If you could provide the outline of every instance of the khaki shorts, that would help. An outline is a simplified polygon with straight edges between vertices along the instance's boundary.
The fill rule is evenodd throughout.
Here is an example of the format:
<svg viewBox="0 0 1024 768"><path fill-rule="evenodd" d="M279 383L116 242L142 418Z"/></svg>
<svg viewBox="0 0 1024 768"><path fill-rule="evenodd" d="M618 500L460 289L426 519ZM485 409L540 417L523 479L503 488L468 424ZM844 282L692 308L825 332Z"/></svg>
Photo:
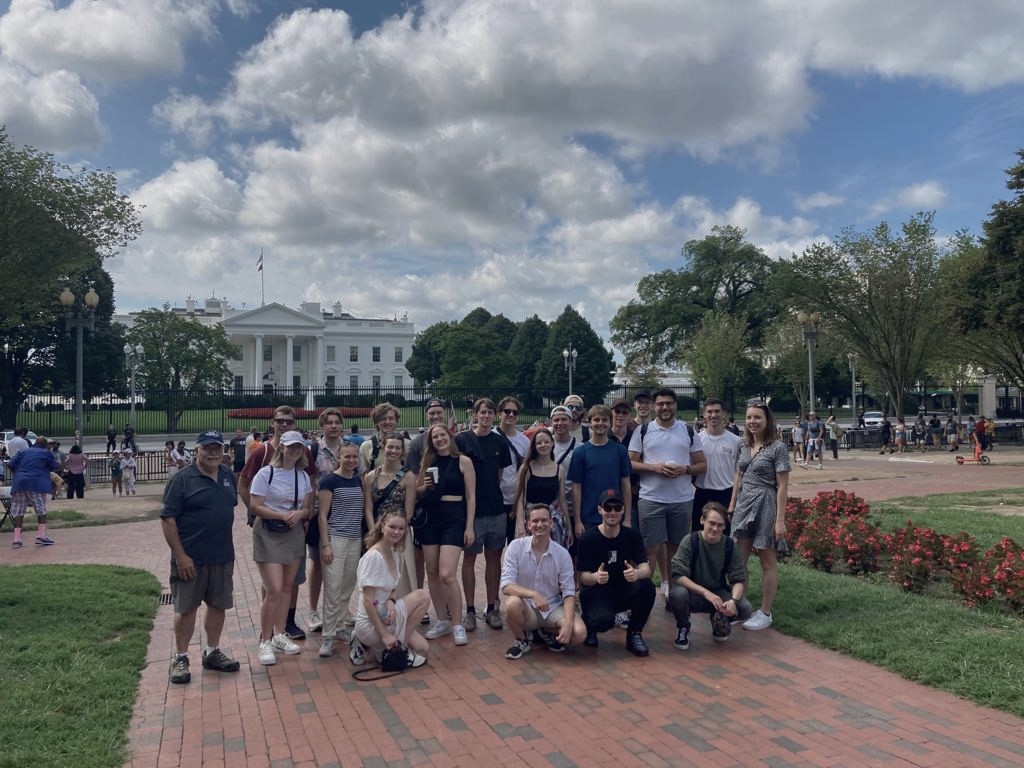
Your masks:
<svg viewBox="0 0 1024 768"><path fill-rule="evenodd" d="M196 572L191 580L182 580L178 575L176 564L171 560L170 585L176 614L187 614L196 610L203 601L210 607L226 610L233 607L233 577L234 563L196 566Z"/></svg>
<svg viewBox="0 0 1024 768"><path fill-rule="evenodd" d="M564 606L560 606L548 614L546 618L542 616L539 610L530 603L525 603L528 610L528 618L524 625L524 630L529 631L540 629L551 631L557 631L559 622L563 620L565 615Z"/></svg>

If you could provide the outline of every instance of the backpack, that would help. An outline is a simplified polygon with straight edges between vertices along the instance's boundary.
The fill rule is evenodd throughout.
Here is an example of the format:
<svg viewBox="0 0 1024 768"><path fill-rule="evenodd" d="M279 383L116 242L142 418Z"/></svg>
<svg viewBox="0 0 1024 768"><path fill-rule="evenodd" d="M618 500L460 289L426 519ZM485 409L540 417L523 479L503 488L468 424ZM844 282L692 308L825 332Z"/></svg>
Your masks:
<svg viewBox="0 0 1024 768"><path fill-rule="evenodd" d="M691 572L700 552L700 536L698 532L694 532L690 537L691 545ZM725 565L726 569L731 561L735 543L730 536L725 536ZM719 574L719 582L721 586L725 586L725 573Z"/></svg>
<svg viewBox="0 0 1024 768"><path fill-rule="evenodd" d="M499 429L491 430L497 433L505 441L506 445L514 458L517 472L523 461L523 457L507 435Z"/></svg>

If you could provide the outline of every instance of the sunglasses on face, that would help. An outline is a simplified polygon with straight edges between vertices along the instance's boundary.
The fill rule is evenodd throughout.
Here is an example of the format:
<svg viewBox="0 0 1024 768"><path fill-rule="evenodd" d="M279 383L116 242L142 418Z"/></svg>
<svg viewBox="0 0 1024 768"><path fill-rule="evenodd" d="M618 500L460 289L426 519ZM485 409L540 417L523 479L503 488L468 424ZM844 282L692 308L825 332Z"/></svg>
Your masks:
<svg viewBox="0 0 1024 768"><path fill-rule="evenodd" d="M506 408L501 411L505 415L514 416L518 416L519 410Z"/></svg>
<svg viewBox="0 0 1024 768"><path fill-rule="evenodd" d="M612 412L617 415L624 415L628 416L631 412L627 409L617 409Z"/></svg>
<svg viewBox="0 0 1024 768"><path fill-rule="evenodd" d="M294 419L280 418L275 418L274 423L284 426L291 425L295 423Z"/></svg>
<svg viewBox="0 0 1024 768"><path fill-rule="evenodd" d="M569 410L576 411L581 411L583 410L583 406L578 404L570 404L566 406Z"/></svg>
<svg viewBox="0 0 1024 768"><path fill-rule="evenodd" d="M622 512L624 509L624 505L620 504L604 504L603 509L607 512Z"/></svg>

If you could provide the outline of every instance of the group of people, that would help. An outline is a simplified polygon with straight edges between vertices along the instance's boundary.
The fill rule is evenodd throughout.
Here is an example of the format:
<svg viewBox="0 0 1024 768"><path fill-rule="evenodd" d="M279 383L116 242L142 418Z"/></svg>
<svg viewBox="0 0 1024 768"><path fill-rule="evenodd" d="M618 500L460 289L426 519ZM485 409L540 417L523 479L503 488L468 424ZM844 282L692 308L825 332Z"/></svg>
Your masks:
<svg viewBox="0 0 1024 768"><path fill-rule="evenodd" d="M790 444L794 461L805 468L814 464L818 470L822 469L823 456L826 440L831 451L833 461L839 459L838 447L843 431L833 413L824 423L814 411L810 411L805 420L795 416L790 432Z"/></svg>
<svg viewBox="0 0 1024 768"><path fill-rule="evenodd" d="M218 432L204 432L197 440L195 460L169 479L160 516L171 552L176 647L169 674L173 683L191 680L187 651L200 603L207 602L205 668L233 672L239 664L219 646L225 611L231 607L233 549L229 522L238 492L253 529L252 552L263 582L257 661L266 665L301 651L305 632L296 621L299 584L309 581L308 630L321 632L320 655L329 658L343 642L353 665L400 645L412 667L426 663L432 642L450 635L455 646L465 646L480 622L513 635L505 658L517 660L539 644L556 653L575 643L597 648L600 634L622 625L627 651L642 657L651 652L642 634L660 593L676 621L675 649L688 649L692 613L709 612L715 640L726 640L736 621L752 631L769 627L778 579L774 553L784 539L789 457L767 404L750 402L742 438L729 431L723 402L712 397L703 404L704 431L676 419L676 394L663 388L587 409L576 394L551 410L549 423L525 435L516 424L523 405L514 397L476 400L469 429L456 433L446 424L446 404L436 399L426 403L427 428L411 439L396 430L401 411L386 402L373 408L374 433L359 445L344 439L342 413L330 407L320 414L321 438L307 446L289 405L275 409L270 437L251 449L241 468L223 465L224 441ZM756 550L763 573L761 606L755 612L746 597L747 561ZM484 554L484 607L477 621L476 559Z"/></svg>
<svg viewBox="0 0 1024 768"><path fill-rule="evenodd" d="M981 415L977 420L971 415L965 424L961 424L954 414L950 414L944 423L936 413L929 418L922 412L910 427L901 415L894 426L888 416L884 416L881 426L881 445L879 453L906 453L908 446L917 447L920 452L927 452L930 448L937 451L943 450L943 439L948 447L948 452L959 451L961 442L980 445L981 450L991 450L992 442L995 432L995 421Z"/></svg>

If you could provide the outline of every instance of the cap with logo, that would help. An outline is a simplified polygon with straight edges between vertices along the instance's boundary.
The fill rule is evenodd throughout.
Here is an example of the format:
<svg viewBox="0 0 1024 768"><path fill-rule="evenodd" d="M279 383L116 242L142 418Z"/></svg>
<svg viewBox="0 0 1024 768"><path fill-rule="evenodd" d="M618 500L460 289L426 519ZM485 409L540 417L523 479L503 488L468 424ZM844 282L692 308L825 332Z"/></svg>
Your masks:
<svg viewBox="0 0 1024 768"><path fill-rule="evenodd" d="M213 443L217 443L223 445L224 441L222 434L215 430L209 430L200 434L196 439L196 445L200 446Z"/></svg>
<svg viewBox="0 0 1024 768"><path fill-rule="evenodd" d="M598 502L599 506L603 506L610 501L617 502L621 504L623 503L622 498L618 490L610 488L602 492Z"/></svg>

